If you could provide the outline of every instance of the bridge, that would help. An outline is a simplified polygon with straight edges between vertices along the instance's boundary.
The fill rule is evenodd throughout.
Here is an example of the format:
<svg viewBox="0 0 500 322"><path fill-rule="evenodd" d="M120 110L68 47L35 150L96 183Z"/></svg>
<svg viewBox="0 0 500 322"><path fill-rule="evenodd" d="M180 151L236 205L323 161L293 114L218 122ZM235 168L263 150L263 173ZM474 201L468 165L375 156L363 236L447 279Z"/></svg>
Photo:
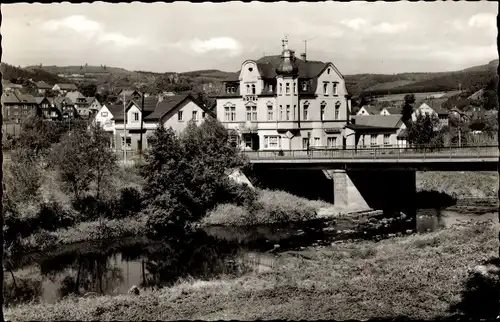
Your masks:
<svg viewBox="0 0 500 322"><path fill-rule="evenodd" d="M471 146L461 147L453 146L438 148L433 147L413 148L390 147L333 149L294 150L266 151L247 151L243 152L254 166L263 166L271 168L292 169L362 169L366 168L375 169L412 169L416 171L496 171L500 155L498 146Z"/></svg>

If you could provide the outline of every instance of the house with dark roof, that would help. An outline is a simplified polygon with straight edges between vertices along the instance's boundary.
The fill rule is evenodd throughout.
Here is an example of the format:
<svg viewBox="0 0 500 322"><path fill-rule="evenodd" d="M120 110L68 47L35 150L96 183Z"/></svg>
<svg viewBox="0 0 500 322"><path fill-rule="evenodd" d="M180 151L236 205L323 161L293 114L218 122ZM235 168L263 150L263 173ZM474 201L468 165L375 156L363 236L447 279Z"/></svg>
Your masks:
<svg viewBox="0 0 500 322"><path fill-rule="evenodd" d="M66 93L65 97L69 98L74 104L74 106L76 110L80 117L87 118L90 116L90 110L87 103L87 98L82 94L78 91L71 91Z"/></svg>
<svg viewBox="0 0 500 322"><path fill-rule="evenodd" d="M75 91L77 91L77 88L75 84L69 83L57 83L59 84L55 84L52 88L52 90L64 95L65 94L68 92Z"/></svg>
<svg viewBox="0 0 500 322"><path fill-rule="evenodd" d="M125 106L125 114L123 105L115 105L109 108L109 112L113 115L114 129L116 146L118 150L122 149L125 143L124 131L126 131L126 148L130 150L139 150L140 146L141 132L143 141L145 141L144 148L148 147L147 137L151 135L159 124L163 124L166 128L171 128L177 133L183 132L190 120L200 124L207 115L211 115L209 111L204 107L198 104L191 95L175 95L171 96L152 96L144 97L144 107L141 100L131 100Z"/></svg>
<svg viewBox="0 0 500 322"><path fill-rule="evenodd" d="M385 107L380 111L380 115L400 115L402 111L402 108L400 107Z"/></svg>
<svg viewBox="0 0 500 322"><path fill-rule="evenodd" d="M28 94L23 94L15 92L3 92L1 99L2 103L3 121L7 123L20 123L27 118L32 115L39 112L38 105L36 99L32 95Z"/></svg>
<svg viewBox="0 0 500 322"><path fill-rule="evenodd" d="M76 110L74 102L68 97L55 97L54 100L54 107L58 109L63 119L74 118L78 117L78 111Z"/></svg>
<svg viewBox="0 0 500 322"><path fill-rule="evenodd" d="M346 143L357 148L376 147L404 147L407 145L406 132L406 126L402 120L400 115L356 115L351 119L351 123L346 126L349 131L349 136Z"/></svg>
<svg viewBox="0 0 500 322"><path fill-rule="evenodd" d="M99 111L102 106L100 102L94 97L86 97L86 101L87 107L89 111L89 115L94 115Z"/></svg>
<svg viewBox="0 0 500 322"><path fill-rule="evenodd" d="M357 115L377 115L381 114L381 109L376 106L369 105L365 105L360 108L356 114Z"/></svg>
<svg viewBox="0 0 500 322"><path fill-rule="evenodd" d="M282 55L266 56L256 60L248 59L242 63L240 71L229 76L223 83L223 87L215 97L217 118L228 128L234 140L244 148L255 150L307 149L309 145L320 146L341 146L345 138L343 130L350 117L350 99L346 89L344 77L333 63L307 60L305 55L300 59L295 56L295 52L288 48L288 41L284 38Z"/></svg>
<svg viewBox="0 0 500 322"><path fill-rule="evenodd" d="M35 82L34 85L35 85L37 89L39 94L43 95L45 94L47 90L51 90L54 87L43 81L38 81L40 82Z"/></svg>
<svg viewBox="0 0 500 322"><path fill-rule="evenodd" d="M61 113L53 104L49 98L43 96L41 97L35 97L35 99L43 117L47 119L49 119L56 120L61 118Z"/></svg>

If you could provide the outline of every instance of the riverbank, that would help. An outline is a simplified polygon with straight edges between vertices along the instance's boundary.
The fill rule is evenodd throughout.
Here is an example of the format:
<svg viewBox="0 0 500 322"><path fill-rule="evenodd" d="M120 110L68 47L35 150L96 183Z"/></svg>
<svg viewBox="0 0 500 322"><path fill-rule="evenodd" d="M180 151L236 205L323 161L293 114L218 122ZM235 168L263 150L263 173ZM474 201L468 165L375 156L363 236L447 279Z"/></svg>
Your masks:
<svg viewBox="0 0 500 322"><path fill-rule="evenodd" d="M392 238L378 242L369 241L336 243L326 247L309 247L301 251L289 251L278 254L281 265L265 273L250 273L238 278L222 277L208 281L186 280L172 287L155 290L142 290L139 296L128 295L79 298L66 298L53 305L43 304L22 305L5 309L5 319L12 320L134 320L154 319L164 320L197 319L209 320L224 319L335 319L339 320L405 316L426 319L451 315L448 311L450 306L460 301L461 284L467 276L467 271L484 259L496 255L498 225L480 224L481 225L458 226L427 234Z"/></svg>
<svg viewBox="0 0 500 322"><path fill-rule="evenodd" d="M456 199L461 199L476 198L480 199L489 198L493 198L498 199L499 179L498 172L441 172L429 171L427 172L417 172L416 183L417 187L417 191L432 191L443 192Z"/></svg>

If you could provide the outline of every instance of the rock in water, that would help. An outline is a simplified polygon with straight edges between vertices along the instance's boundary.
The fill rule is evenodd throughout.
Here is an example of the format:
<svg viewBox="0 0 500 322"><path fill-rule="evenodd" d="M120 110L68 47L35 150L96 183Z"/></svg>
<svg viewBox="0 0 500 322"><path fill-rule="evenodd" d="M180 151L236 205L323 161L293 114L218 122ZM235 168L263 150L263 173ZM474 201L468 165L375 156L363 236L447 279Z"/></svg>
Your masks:
<svg viewBox="0 0 500 322"><path fill-rule="evenodd" d="M129 289L128 293L131 294L136 295L140 295L140 292L137 286L135 285L134 285Z"/></svg>

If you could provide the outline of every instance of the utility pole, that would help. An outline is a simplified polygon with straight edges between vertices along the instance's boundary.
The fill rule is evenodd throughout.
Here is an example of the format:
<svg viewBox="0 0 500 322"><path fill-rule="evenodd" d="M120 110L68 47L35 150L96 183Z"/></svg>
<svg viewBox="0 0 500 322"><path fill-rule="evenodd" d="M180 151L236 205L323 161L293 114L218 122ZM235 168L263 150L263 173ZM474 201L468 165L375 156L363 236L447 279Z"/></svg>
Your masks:
<svg viewBox="0 0 500 322"><path fill-rule="evenodd" d="M126 163L126 156L127 158L126 151L127 144L126 127L126 106L125 93L123 93L123 104L124 122L124 142L123 146L124 152L124 166Z"/></svg>
<svg viewBox="0 0 500 322"><path fill-rule="evenodd" d="M141 114L140 119L141 117L140 126L140 147L139 145L140 154L139 154L142 158L143 144L143 125L144 107L144 90L142 90L142 99Z"/></svg>

